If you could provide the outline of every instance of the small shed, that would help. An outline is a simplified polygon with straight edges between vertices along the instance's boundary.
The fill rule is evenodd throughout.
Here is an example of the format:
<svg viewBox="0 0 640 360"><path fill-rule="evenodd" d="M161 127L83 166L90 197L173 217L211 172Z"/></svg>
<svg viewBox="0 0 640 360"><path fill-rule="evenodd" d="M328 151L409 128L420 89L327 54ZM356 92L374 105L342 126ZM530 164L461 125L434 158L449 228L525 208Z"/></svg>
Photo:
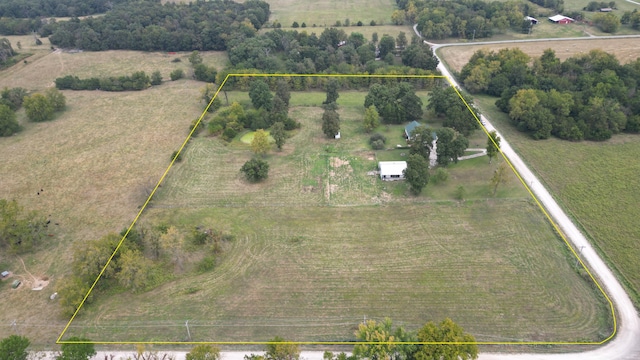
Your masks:
<svg viewBox="0 0 640 360"><path fill-rule="evenodd" d="M558 14L548 18L552 22L560 24L568 24L574 22L575 20L571 18L561 15Z"/></svg>
<svg viewBox="0 0 640 360"><path fill-rule="evenodd" d="M532 25L538 24L538 20L536 18L529 16L525 16L524 19L528 21L532 24L534 24Z"/></svg>
<svg viewBox="0 0 640 360"><path fill-rule="evenodd" d="M404 180L404 171L407 167L407 161L380 161L378 166L380 171L380 178L385 181Z"/></svg>
<svg viewBox="0 0 640 360"><path fill-rule="evenodd" d="M10 272L8 271L2 271L4 272L0 273L1 278L4 278L10 275Z"/></svg>
<svg viewBox="0 0 640 360"><path fill-rule="evenodd" d="M413 121L410 123L405 127L404 134L405 139L409 139L410 138L412 133L417 127L422 125L422 124L416 121Z"/></svg>

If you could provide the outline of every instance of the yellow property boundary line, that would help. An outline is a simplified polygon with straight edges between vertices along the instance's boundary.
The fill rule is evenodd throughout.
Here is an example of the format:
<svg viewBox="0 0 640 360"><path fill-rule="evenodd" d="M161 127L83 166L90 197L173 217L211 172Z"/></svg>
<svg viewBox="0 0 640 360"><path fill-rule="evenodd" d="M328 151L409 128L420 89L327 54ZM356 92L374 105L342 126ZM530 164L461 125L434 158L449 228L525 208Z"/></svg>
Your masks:
<svg viewBox="0 0 640 360"><path fill-rule="evenodd" d="M132 229L144 211L159 187L206 114L229 78L236 77L329 77L352 78L360 77L373 78L399 78L446 79L471 113L489 138L489 133L450 79L441 75L400 75L330 74L228 74L223 81L208 104L167 168L157 183L116 247L113 252L57 339L55 344L142 344L175 345L213 344L218 345L256 345L279 344L314 345L352 345L359 344L372 345L376 344L403 345L443 345L447 344L456 345L472 344L483 345L601 345L612 339L617 331L616 315L612 301L582 260L560 229L512 164L492 138L492 141L505 161L533 199L553 227L582 266L609 304L613 321L613 331L607 338L599 342L554 342L524 341L520 342L506 341L452 342L369 342L347 341L288 341L280 342L258 341L248 341L244 342L236 341L151 341L147 342L141 341L67 341L62 339L79 312Z"/></svg>

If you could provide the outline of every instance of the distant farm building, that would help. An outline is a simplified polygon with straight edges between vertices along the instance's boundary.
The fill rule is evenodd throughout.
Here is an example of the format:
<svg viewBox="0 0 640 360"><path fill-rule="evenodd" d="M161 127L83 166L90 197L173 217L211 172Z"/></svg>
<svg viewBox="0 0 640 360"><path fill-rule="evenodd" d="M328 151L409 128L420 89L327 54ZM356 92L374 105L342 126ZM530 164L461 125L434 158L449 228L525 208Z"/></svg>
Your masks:
<svg viewBox="0 0 640 360"><path fill-rule="evenodd" d="M558 24L568 24L574 22L575 20L571 18L561 15L555 15L551 17L549 17L549 19L550 21Z"/></svg>
<svg viewBox="0 0 640 360"><path fill-rule="evenodd" d="M525 18L524 19L528 21L532 24L534 24L532 25L538 24L538 20L535 18L529 16L525 16Z"/></svg>
<svg viewBox="0 0 640 360"><path fill-rule="evenodd" d="M404 171L407 167L407 161L379 161L380 178L385 181L404 180Z"/></svg>

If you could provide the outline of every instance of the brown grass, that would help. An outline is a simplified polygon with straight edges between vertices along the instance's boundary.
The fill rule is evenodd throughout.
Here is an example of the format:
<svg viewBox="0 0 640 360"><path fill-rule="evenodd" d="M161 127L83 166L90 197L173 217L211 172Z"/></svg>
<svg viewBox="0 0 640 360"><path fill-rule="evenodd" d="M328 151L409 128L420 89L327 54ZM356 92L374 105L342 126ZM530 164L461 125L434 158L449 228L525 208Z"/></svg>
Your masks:
<svg viewBox="0 0 640 360"><path fill-rule="evenodd" d="M51 343L60 332L66 320L59 318L57 304L47 298L55 289L57 280L69 271L68 266L73 242L98 238L109 232L117 232L129 225L145 199L144 189L158 180L169 163L170 154L180 146L186 135L190 121L199 116L202 106L197 100L201 83L183 79L139 92L110 93L97 91L64 92L69 108L52 122L35 124L27 123L23 132L8 138L0 138L0 198L17 199L26 209L39 210L44 216L51 215L50 232L53 236L40 252L24 257L26 267L31 273L47 275L53 283L41 292L24 289L0 292L0 303L12 304L3 308L0 323L8 324L17 319L19 328L35 342ZM0 254L0 261L20 275L23 269L16 259ZM0 339L10 334L12 328L0 326Z"/></svg>
<svg viewBox="0 0 640 360"><path fill-rule="evenodd" d="M438 50L439 56L448 64L449 68L459 72L475 52L482 49L496 51L506 48L519 48L531 57L539 57L548 48L554 49L558 58L564 60L572 56L578 55L582 53L587 53L591 50L596 49L600 49L606 52L614 54L622 64L627 63L640 57L640 48L638 45L638 39L633 38L629 39L590 39L570 41L553 41L483 45L455 46L446 47Z"/></svg>
<svg viewBox="0 0 640 360"><path fill-rule="evenodd" d="M45 54L38 52L39 56L34 56L34 60L27 59L29 64L19 63L7 71L0 73L0 86L15 87L19 86L32 90L40 90L52 86L56 78L68 75L75 75L81 78L128 75L136 71L144 71L149 75L156 70L160 71L165 81L169 79L170 72L178 68L183 69L188 77L192 73L191 66L188 60L189 52L170 54L162 52L148 53L136 51L127 51L115 51L95 52L69 53L59 51L53 52L49 51ZM227 56L225 52L202 52L204 63L220 69L227 63ZM172 63L173 58L180 58L182 62Z"/></svg>

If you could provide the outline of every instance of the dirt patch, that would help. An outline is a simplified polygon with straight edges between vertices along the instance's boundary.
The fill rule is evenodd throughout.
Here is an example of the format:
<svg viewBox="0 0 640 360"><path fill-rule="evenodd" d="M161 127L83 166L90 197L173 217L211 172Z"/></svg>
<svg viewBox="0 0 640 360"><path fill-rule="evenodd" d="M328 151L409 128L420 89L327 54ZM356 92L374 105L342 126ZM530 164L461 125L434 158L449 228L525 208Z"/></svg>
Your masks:
<svg viewBox="0 0 640 360"><path fill-rule="evenodd" d="M303 186L302 188L302 192L304 193L308 193L315 192L316 189L315 186Z"/></svg>
<svg viewBox="0 0 640 360"><path fill-rule="evenodd" d="M330 165L334 168L338 168L342 166L348 165L350 164L348 160L344 160L336 157L332 157L331 159L330 157Z"/></svg>

